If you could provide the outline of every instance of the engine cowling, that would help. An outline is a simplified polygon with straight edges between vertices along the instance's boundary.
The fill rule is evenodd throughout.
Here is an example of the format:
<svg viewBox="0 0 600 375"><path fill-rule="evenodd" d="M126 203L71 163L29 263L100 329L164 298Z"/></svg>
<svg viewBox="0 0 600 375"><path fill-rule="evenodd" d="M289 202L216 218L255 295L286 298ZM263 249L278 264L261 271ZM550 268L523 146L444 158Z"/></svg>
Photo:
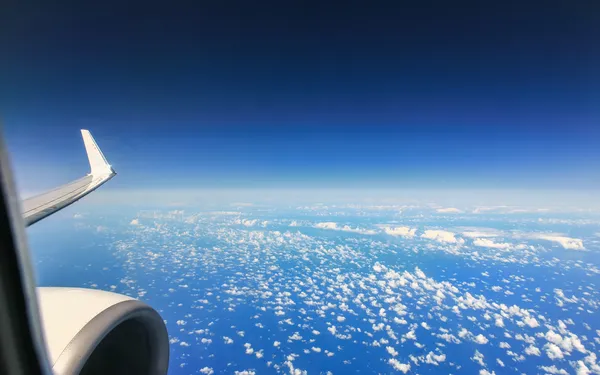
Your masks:
<svg viewBox="0 0 600 375"><path fill-rule="evenodd" d="M163 375L167 373L169 356L169 347L168 334L163 319L154 309L142 302L120 294L91 289L42 287L37 289L39 305L45 337L52 369L56 375L135 374Z"/></svg>

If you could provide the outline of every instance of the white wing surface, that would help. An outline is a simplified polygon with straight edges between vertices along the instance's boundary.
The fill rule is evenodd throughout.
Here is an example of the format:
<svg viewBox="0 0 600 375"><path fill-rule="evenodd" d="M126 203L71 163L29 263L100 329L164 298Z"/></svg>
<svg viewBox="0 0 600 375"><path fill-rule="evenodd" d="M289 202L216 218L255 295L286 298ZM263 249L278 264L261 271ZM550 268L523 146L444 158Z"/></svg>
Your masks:
<svg viewBox="0 0 600 375"><path fill-rule="evenodd" d="M81 131L90 165L90 173L79 179L36 196L27 199L22 202L22 208L24 220L27 226L35 223L71 204L75 202L93 191L116 175L116 173L107 161L89 131L81 129Z"/></svg>

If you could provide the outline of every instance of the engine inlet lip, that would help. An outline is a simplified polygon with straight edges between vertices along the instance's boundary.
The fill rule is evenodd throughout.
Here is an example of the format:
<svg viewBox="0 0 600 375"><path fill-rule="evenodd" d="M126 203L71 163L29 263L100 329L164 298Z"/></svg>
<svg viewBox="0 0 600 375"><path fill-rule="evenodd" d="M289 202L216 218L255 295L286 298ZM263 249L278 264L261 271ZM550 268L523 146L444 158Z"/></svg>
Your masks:
<svg viewBox="0 0 600 375"><path fill-rule="evenodd" d="M169 347L168 334L162 318L153 308L138 300L127 300L115 304L105 309L89 321L71 340L58 357L53 366L54 373L58 375L72 375L79 374L86 362L97 347L107 335L122 323L131 320L139 320L148 330L148 344L151 352L149 360L155 362L148 367L152 370L151 375L162 375L167 373L169 358Z"/></svg>

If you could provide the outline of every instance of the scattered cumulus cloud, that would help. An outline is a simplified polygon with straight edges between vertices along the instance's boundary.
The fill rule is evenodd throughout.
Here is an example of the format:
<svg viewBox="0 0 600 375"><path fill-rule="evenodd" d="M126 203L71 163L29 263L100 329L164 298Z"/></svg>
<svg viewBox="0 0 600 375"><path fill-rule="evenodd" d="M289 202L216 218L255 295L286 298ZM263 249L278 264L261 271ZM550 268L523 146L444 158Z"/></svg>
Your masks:
<svg viewBox="0 0 600 375"><path fill-rule="evenodd" d="M560 244L564 249L573 250L585 250L582 239L580 239L563 236L550 234L532 234L530 238L545 240L554 242Z"/></svg>
<svg viewBox="0 0 600 375"><path fill-rule="evenodd" d="M504 233L494 228L476 227L461 227L462 231L461 234L466 237L471 238L481 238L496 237L500 236Z"/></svg>
<svg viewBox="0 0 600 375"><path fill-rule="evenodd" d="M377 233L375 230L359 228L353 228L348 225L339 226L336 222L321 222L316 224L315 223L315 228L329 230L333 230L354 233L368 235L373 235Z"/></svg>
<svg viewBox="0 0 600 375"><path fill-rule="evenodd" d="M441 213L462 213L462 210L461 210L457 208L450 207L448 208L440 208L436 210L436 212Z"/></svg>
<svg viewBox="0 0 600 375"><path fill-rule="evenodd" d="M116 252L129 268L143 270L178 269L177 278L167 291L197 293L193 306L204 310L202 315L188 314L185 301L175 301L177 315L170 319L170 331L201 335L185 342L183 336L171 338L172 347L185 351L188 345L203 343L203 350L214 339L233 345L233 340L224 335L245 337L243 329L248 330L244 346L229 345L250 363L237 369L252 368L252 361L264 361L275 373L306 374L299 366L309 361L335 360L350 366L355 363L346 348L364 345L382 358L379 365L390 371L424 373L427 364L444 373L457 373L469 357L485 375L509 369L521 370L521 361L534 361L540 373L565 375L566 371L595 374L598 367L595 352L600 344L600 331L591 318L598 308L598 294L594 288L564 284L564 290L543 284L550 277L557 279L569 272L576 272L584 278L595 276L589 263L548 259L542 246L518 247L530 238L515 231L473 227L456 227L456 216L439 216L435 220L448 220L447 225L431 222L430 205L422 218L395 213L393 217L374 216L362 222L339 219L346 216L342 208L317 206L310 213L323 218L313 221L306 216L279 218L269 213L268 224L255 212L252 219L242 219L247 212L236 216L199 214L180 223L161 222L159 217L143 221L150 216L136 215L145 223L155 222L153 226L127 227L127 233L139 234L137 243L126 239L115 244ZM464 257L475 267L465 276L442 266L418 263L422 254L439 252ZM250 300L254 308L248 322L232 321L228 331L210 332L215 312L235 312L236 319ZM228 271L227 276L200 296L196 280L212 280L212 275L221 269ZM145 246L139 254L135 248L153 235L169 237L175 233L179 238L162 251L163 238L158 237L154 247ZM263 343L252 333L255 326L282 335L269 335L273 348L259 349ZM131 289L133 295L147 291L127 274L117 290ZM315 230L304 232L287 224L366 235L334 236ZM579 240L552 233L545 240L576 247ZM577 312L573 319L556 320L553 310L544 308L555 304L566 313ZM217 238L214 247L192 242L200 236ZM527 273L524 267L512 267L509 263L534 265L544 272ZM417 239L412 243L393 241L383 235ZM212 375L213 369L205 366L199 373ZM594 251L594 240L590 240L588 247ZM236 372L249 375L254 369ZM473 349L474 342L485 355ZM209 315L211 322L199 317ZM492 255L494 263L485 263ZM495 225L493 220L482 225Z"/></svg>
<svg viewBox="0 0 600 375"><path fill-rule="evenodd" d="M569 374L566 370L557 368L555 365L551 365L553 366L540 366L539 368L548 374L559 375L569 375Z"/></svg>
<svg viewBox="0 0 600 375"><path fill-rule="evenodd" d="M397 236L401 237L412 238L414 237L416 232L416 228L412 228L405 226L391 227L393 226L382 226L382 228L386 234L393 236Z"/></svg>
<svg viewBox="0 0 600 375"><path fill-rule="evenodd" d="M477 238L472 242L475 246L491 248L498 249L507 249L511 248L512 245L508 243L497 243L489 239L485 238Z"/></svg>
<svg viewBox="0 0 600 375"><path fill-rule="evenodd" d="M410 371L411 367L410 363L402 363L396 359L395 358L391 358L388 362L394 369L401 372L405 374L409 371Z"/></svg>
<svg viewBox="0 0 600 375"><path fill-rule="evenodd" d="M456 244L454 243L463 244L464 242L463 238L456 238L455 233L443 230L425 230L421 237L424 238L434 240L443 243L449 243Z"/></svg>
<svg viewBox="0 0 600 375"><path fill-rule="evenodd" d="M533 345L529 345L525 350L525 352L527 355L534 356L540 356L541 354L541 353L540 349L535 346L532 344Z"/></svg>
<svg viewBox="0 0 600 375"><path fill-rule="evenodd" d="M487 344L489 341L484 335L480 334L473 338L473 341L477 343L478 344Z"/></svg>

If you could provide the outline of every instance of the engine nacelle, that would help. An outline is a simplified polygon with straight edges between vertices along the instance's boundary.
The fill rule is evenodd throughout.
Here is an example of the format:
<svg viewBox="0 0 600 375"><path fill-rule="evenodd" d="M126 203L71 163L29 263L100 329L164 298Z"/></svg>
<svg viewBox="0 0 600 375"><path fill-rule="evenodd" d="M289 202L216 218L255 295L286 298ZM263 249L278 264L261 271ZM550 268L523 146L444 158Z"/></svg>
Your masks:
<svg viewBox="0 0 600 375"><path fill-rule="evenodd" d="M52 369L56 375L129 374L142 374L163 375L167 373L169 356L169 342L166 327L161 317L154 309L140 301L119 294L91 289L42 287L37 289L40 310L45 337Z"/></svg>

